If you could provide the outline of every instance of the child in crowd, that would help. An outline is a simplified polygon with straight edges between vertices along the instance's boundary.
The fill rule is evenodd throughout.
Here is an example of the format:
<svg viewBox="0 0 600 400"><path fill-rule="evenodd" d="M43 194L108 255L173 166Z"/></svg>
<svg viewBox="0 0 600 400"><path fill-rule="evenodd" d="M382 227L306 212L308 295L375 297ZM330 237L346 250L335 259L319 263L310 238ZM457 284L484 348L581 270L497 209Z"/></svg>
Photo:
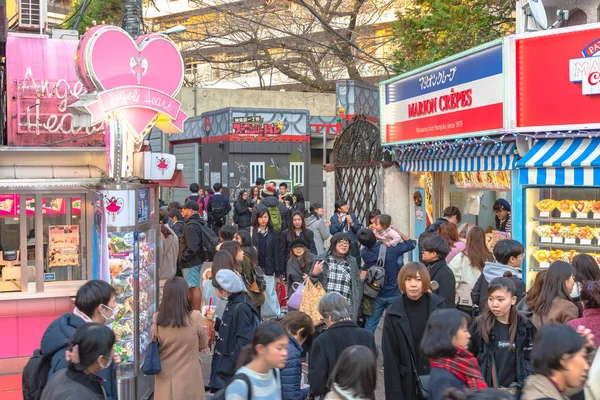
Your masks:
<svg viewBox="0 0 600 400"><path fill-rule="evenodd" d="M376 216L374 220L373 229L372 229L377 239L388 247L395 246L399 243L404 242L401 236L395 229L391 227L392 220L390 215L385 214L381 214Z"/></svg>

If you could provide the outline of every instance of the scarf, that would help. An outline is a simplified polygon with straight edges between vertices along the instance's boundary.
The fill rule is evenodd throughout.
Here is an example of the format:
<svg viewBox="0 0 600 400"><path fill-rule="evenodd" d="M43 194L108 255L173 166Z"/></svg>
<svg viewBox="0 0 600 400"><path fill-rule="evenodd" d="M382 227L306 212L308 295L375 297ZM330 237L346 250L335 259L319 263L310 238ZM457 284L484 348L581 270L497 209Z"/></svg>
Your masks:
<svg viewBox="0 0 600 400"><path fill-rule="evenodd" d="M441 368L451 372L460 379L467 384L468 388L472 390L478 390L487 388L487 384L485 382L481 373L477 359L468 351L460 347L456 347L457 352L454 358L433 358L429 359L431 367Z"/></svg>

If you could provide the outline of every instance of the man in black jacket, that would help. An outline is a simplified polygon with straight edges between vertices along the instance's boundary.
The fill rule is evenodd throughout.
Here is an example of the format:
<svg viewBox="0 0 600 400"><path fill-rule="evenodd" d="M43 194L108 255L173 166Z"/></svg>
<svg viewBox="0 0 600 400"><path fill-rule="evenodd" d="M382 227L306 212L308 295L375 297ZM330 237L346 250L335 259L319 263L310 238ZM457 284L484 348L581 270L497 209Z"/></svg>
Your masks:
<svg viewBox="0 0 600 400"><path fill-rule="evenodd" d="M442 217L437 219L434 223L428 226L423 233L422 232L418 239L419 253L419 260L423 263L421 248L422 243L427 237L436 236L438 231L441 224L445 222L450 222L456 225L460 223L462 218L462 214L459 208L455 206L449 206L444 209Z"/></svg>
<svg viewBox="0 0 600 400"><path fill-rule="evenodd" d="M227 216L232 209L229 199L221 193L222 187L222 183L215 183L213 187L215 194L209 198L207 206L208 223L217 235L221 227L225 224Z"/></svg>
<svg viewBox="0 0 600 400"><path fill-rule="evenodd" d="M309 356L309 368L308 377L310 384L311 394L317 397L328 393L327 383L329 378L341 353L347 348L356 345L362 345L371 349L377 358L378 353L373 334L350 320L351 311L347 300L340 294L336 292L331 292L324 295L319 302L318 308L328 328L314 340Z"/></svg>
<svg viewBox="0 0 600 400"><path fill-rule="evenodd" d="M182 270L183 276L188 284L190 293L189 293L192 303L192 307L196 310L201 310L202 294L200 287L200 273L203 261L202 252L202 245L201 224L205 223L198 213L199 209L198 203L194 201L187 201L183 207L182 213L185 218L185 224L183 234L180 241L178 261L179 266Z"/></svg>
<svg viewBox="0 0 600 400"><path fill-rule="evenodd" d="M433 290L433 293L445 298L448 304L455 304L455 294L456 292L455 277L452 271L448 266L445 259L449 252L449 245L445 240L437 236L433 236L425 239L421 245L420 249L423 262L427 267L431 277L431 282L435 281L439 285L437 289Z"/></svg>

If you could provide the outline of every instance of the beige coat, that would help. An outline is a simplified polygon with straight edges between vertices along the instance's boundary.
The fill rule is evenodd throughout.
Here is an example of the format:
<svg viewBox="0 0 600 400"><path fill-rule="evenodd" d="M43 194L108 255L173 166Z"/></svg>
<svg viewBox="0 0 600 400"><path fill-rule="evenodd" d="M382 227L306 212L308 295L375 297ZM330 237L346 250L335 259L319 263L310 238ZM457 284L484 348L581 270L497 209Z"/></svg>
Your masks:
<svg viewBox="0 0 600 400"><path fill-rule="evenodd" d="M553 384L547 377L540 375L531 375L526 381L523 390L521 400L536 400L541 398L562 399L568 399L568 397L563 396L556 388Z"/></svg>
<svg viewBox="0 0 600 400"><path fill-rule="evenodd" d="M553 300L551 308L549 312L543 316L543 324L542 324L539 314L533 314L532 321L538 330L545 324L564 324L571 320L579 318L579 310L577 306L570 301L558 297Z"/></svg>
<svg viewBox="0 0 600 400"><path fill-rule="evenodd" d="M156 375L154 396L155 400L205 400L205 392L199 351L207 348L208 340L208 335L205 320L199 311L191 311L191 322L187 327L178 328L157 326L154 324L154 333L159 342L160 348L161 372ZM152 321L156 322L157 314L155 314Z"/></svg>

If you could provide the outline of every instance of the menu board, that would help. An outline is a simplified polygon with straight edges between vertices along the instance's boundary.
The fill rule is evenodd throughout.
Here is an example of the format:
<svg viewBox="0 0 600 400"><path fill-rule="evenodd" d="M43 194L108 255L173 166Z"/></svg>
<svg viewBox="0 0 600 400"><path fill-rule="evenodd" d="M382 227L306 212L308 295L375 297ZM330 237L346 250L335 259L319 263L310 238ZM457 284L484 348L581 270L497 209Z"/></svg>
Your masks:
<svg viewBox="0 0 600 400"><path fill-rule="evenodd" d="M20 196L13 194L0 195L0 217L14 217L20 215ZM42 213L48 215L66 215L66 199L62 198L42 198ZM35 198L26 198L26 215L35 215ZM72 215L81 215L81 198L72 198Z"/></svg>
<svg viewBox="0 0 600 400"><path fill-rule="evenodd" d="M116 338L115 350L121 358L121 363L119 367L124 374L134 373L133 364L135 355L134 334L135 303L134 294L134 287L135 283L134 272L136 260L135 250L137 246L137 232L114 232L108 234L109 266L111 285L116 289L116 299L119 309L112 325Z"/></svg>
<svg viewBox="0 0 600 400"><path fill-rule="evenodd" d="M492 251L494 247L499 241L507 239L512 239L510 234L511 233L494 230L490 233L486 233L486 244L489 250Z"/></svg>
<svg viewBox="0 0 600 400"><path fill-rule="evenodd" d="M505 171L473 171L469 172L453 172L454 183L457 188L472 189L503 190L511 190L511 185L509 172Z"/></svg>
<svg viewBox="0 0 600 400"><path fill-rule="evenodd" d="M56 267L67 266L80 267L80 234L78 225L56 225L54 226L49 226L48 247L48 267Z"/></svg>
<svg viewBox="0 0 600 400"><path fill-rule="evenodd" d="M144 223L149 221L150 217L150 200L149 189L143 189L138 191L137 216L138 223Z"/></svg>

